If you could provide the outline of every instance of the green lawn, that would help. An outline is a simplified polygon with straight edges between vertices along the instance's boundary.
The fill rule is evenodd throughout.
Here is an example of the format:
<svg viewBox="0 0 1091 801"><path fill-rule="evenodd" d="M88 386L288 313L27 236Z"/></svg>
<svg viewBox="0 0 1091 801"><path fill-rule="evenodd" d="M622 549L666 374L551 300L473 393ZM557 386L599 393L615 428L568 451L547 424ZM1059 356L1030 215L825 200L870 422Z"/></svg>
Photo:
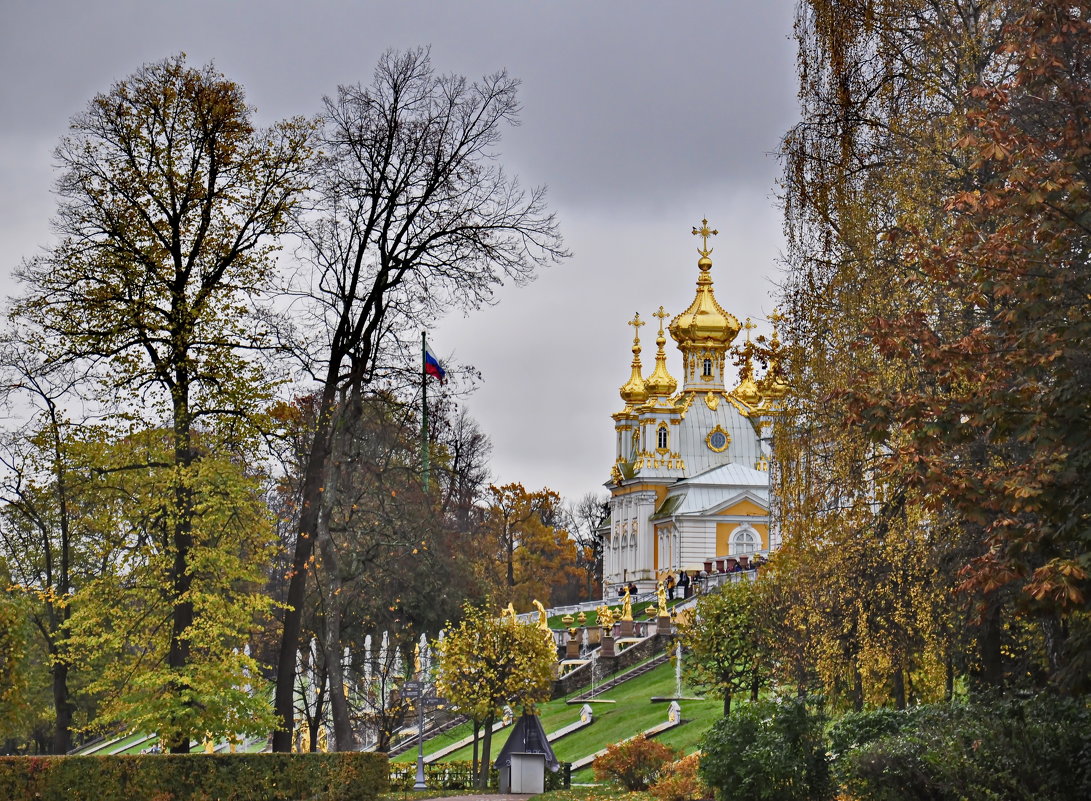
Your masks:
<svg viewBox="0 0 1091 801"><path fill-rule="evenodd" d="M640 732L666 720L669 703L651 703L652 696L672 696L675 689L674 665L668 662L597 697L601 699L615 700L614 704L591 704L594 717L593 724L554 743L553 747L560 761L573 761ZM701 738L722 713L722 702L716 699L700 701L680 701L683 719L689 722L658 736L658 740L688 753L697 749ZM578 720L580 705L567 705L562 698L543 705L540 709L543 726L548 733ZM469 724L426 742L425 752L429 753L470 734ZM506 741L510 728L494 733L492 752L494 758ZM445 762L472 759L472 746L468 746L446 757ZM593 781L589 768L574 775L574 781L581 782ZM413 761L416 751L396 757L394 761Z"/></svg>

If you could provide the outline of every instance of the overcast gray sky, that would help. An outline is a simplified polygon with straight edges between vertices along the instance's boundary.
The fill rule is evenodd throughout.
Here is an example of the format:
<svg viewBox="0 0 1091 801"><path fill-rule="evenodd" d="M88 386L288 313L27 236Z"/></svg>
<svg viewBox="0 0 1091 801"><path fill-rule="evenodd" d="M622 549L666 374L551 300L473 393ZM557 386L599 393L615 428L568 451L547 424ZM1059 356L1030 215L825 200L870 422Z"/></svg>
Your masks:
<svg viewBox="0 0 1091 801"><path fill-rule="evenodd" d="M291 115L313 115L338 84L369 82L374 63L384 49L430 45L436 69L474 77L503 68L521 80L522 126L508 132L501 146L504 165L527 185L546 184L572 259L524 287L504 287L494 307L442 320L428 336L439 354L480 368L485 382L466 402L494 444L494 479L550 487L570 498L601 488L613 461L612 413L622 406L617 390L628 378L633 311L647 318L661 304L676 315L692 300L697 257L691 227L705 217L721 232L713 241L717 298L739 318L769 314L783 241L773 188L779 169L773 153L796 112L791 0L725 0L706 2L619 0L448 0L385 2L330 0L0 0L0 286L11 292L10 271L49 241L53 209L51 152L72 116L92 97L146 63L183 50L194 65L213 61L227 77L243 85L263 124ZM644 365L654 363L654 332L644 327ZM678 352L669 345L672 373L680 375Z"/></svg>

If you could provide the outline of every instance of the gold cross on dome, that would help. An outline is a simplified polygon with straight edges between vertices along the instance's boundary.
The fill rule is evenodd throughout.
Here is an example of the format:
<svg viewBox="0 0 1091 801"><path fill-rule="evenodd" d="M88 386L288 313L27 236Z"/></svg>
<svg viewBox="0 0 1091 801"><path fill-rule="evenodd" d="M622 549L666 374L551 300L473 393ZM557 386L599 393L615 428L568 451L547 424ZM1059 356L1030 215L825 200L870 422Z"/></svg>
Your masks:
<svg viewBox="0 0 1091 801"><path fill-rule="evenodd" d="M746 331L746 335L747 341L750 341L750 331L756 329L757 326L752 322L750 317L747 317L745 322L742 328Z"/></svg>
<svg viewBox="0 0 1091 801"><path fill-rule="evenodd" d="M634 327L634 344L639 341L639 328L647 323L640 319L639 312L637 312L632 320L626 323Z"/></svg>
<svg viewBox="0 0 1091 801"><path fill-rule="evenodd" d="M693 235L701 236L703 240L703 246L698 251L701 256L708 258L712 251L708 246L708 240L709 236L718 235L718 230L708 228L708 219L703 219L701 228L693 227L692 232Z"/></svg>
<svg viewBox="0 0 1091 801"><path fill-rule="evenodd" d="M663 320L671 315L667 312L665 312L664 307L661 305L656 313L655 311L652 316L659 318L660 323L659 328L659 333L662 334L663 330Z"/></svg>

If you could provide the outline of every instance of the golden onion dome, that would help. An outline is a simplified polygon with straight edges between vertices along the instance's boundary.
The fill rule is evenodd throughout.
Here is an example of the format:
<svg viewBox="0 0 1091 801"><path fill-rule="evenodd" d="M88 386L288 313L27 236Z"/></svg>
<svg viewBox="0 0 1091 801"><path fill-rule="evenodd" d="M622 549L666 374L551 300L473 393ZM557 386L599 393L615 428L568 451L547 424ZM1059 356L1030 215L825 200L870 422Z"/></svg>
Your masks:
<svg viewBox="0 0 1091 801"><path fill-rule="evenodd" d="M782 401L787 395L789 391L788 385L784 378L784 354L777 327L784 319L778 312L774 311L770 318L774 325L773 332L769 348L768 367L767 373L759 383L759 389L764 398L773 401Z"/></svg>
<svg viewBox="0 0 1091 801"><path fill-rule="evenodd" d="M760 391L763 397L775 401L783 400L789 392L789 388L786 382L778 375L767 375L760 383Z"/></svg>
<svg viewBox="0 0 1091 801"><path fill-rule="evenodd" d="M746 330L746 342L737 350L742 359L739 385L734 389L732 394L738 399L751 406L757 406L762 399L762 395L758 385L753 379L754 372L752 359L755 348L750 338L750 332L756 327L748 316L742 328Z"/></svg>
<svg viewBox="0 0 1091 801"><path fill-rule="evenodd" d="M649 396L658 397L671 396L677 388L677 381L669 373L666 366L666 355L664 347L666 342L664 334L663 320L670 315L665 312L663 306L660 306L658 311L653 316L659 317L660 323L658 335L656 340L657 346L656 365L654 371L645 381Z"/></svg>
<svg viewBox="0 0 1091 801"><path fill-rule="evenodd" d="M737 398L750 406L756 406L762 398L762 393L757 385L750 376L745 376L737 387L733 390L732 394Z"/></svg>
<svg viewBox="0 0 1091 801"><path fill-rule="evenodd" d="M635 405L643 403L649 397L645 382L641 374L642 368L640 360L639 327L645 324L636 312L633 320L627 324L634 326L634 337L632 349L633 357L631 365L631 375L629 379L620 389L621 398L629 405Z"/></svg>
<svg viewBox="0 0 1091 801"><path fill-rule="evenodd" d="M740 321L721 307L714 296L712 279L710 273L712 262L710 255L712 251L707 245L707 237L718 233L708 228L706 219L700 229L694 228L693 233L704 237L705 247L698 250L701 256L698 262L699 272L696 296L688 308L674 319L669 327L671 335L681 346L728 346L740 331Z"/></svg>

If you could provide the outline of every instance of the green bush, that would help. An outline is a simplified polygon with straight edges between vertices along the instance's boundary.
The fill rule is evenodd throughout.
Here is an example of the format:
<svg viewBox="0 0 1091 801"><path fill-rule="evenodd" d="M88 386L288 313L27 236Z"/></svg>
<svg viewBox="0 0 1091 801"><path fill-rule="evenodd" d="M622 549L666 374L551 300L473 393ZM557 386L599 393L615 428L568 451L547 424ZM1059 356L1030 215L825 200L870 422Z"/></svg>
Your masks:
<svg viewBox="0 0 1091 801"><path fill-rule="evenodd" d="M903 710L884 707L846 714L836 720L830 729L829 735L830 749L836 762L837 756L865 746L883 738L898 734L916 725L917 720L927 708L914 706Z"/></svg>
<svg viewBox="0 0 1091 801"><path fill-rule="evenodd" d="M837 757L834 770L846 792L861 801L931 801L1032 799L1044 801L1083 801L1091 797L1091 712L1086 701L1043 695L1027 699L998 699L947 705L930 705L893 720L896 730L844 749Z"/></svg>
<svg viewBox="0 0 1091 801"><path fill-rule="evenodd" d="M0 757L0 799L7 801L205 801L297 801L319 797L325 801L372 801L387 788L387 761L385 755L351 752L323 754L226 754L18 757Z"/></svg>
<svg viewBox="0 0 1091 801"><path fill-rule="evenodd" d="M718 801L822 801L833 795L824 736L825 718L816 704L804 699L794 698L778 701L763 701L742 705L714 725L703 741L700 774L705 783L714 789Z"/></svg>
<svg viewBox="0 0 1091 801"><path fill-rule="evenodd" d="M616 781L629 791L644 790L657 779L664 767L678 759L680 753L663 744L655 742L641 734L633 738L608 747L605 754L596 758L593 764L594 777L600 780L607 779Z"/></svg>

